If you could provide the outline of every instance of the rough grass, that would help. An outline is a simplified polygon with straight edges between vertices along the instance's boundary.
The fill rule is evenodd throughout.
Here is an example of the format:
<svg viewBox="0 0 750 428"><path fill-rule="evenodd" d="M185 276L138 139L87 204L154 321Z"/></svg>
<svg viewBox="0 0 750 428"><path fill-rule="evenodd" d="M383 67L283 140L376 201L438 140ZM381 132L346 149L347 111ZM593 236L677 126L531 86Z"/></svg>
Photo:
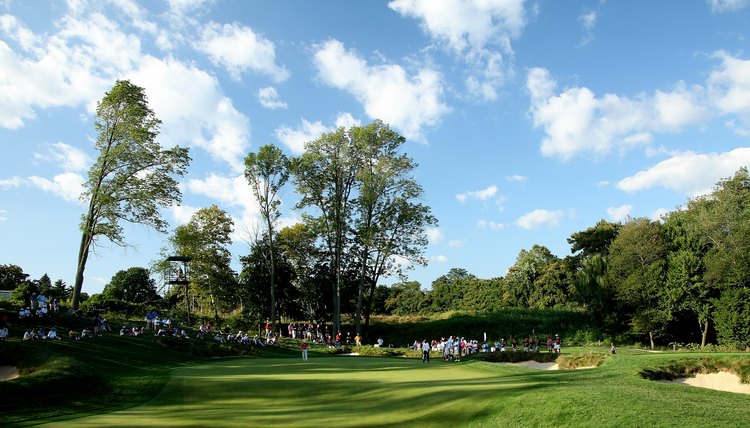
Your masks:
<svg viewBox="0 0 750 428"><path fill-rule="evenodd" d="M738 375L741 383L750 383L750 357L708 357L693 359L684 359L670 362L666 364L645 368L640 371L640 374L643 378L651 380L672 380L685 377L692 377L700 373L704 374L715 373L721 371L727 371Z"/></svg>

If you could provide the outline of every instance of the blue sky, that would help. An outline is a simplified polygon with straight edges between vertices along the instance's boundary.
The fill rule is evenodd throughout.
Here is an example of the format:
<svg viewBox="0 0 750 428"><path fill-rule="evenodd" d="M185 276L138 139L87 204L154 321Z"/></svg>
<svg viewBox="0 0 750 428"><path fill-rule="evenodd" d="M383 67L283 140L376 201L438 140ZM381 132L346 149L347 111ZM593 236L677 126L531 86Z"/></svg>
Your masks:
<svg viewBox="0 0 750 428"><path fill-rule="evenodd" d="M77 226L84 208L78 198L86 172L98 153L93 150L95 104L117 79L127 79L145 88L152 108L162 121L161 144L190 146L193 161L182 183L183 205L163 210L173 228L187 221L197 209L215 204L232 215L236 223L232 250L235 260L246 253L258 227L257 207L242 175L241 163L246 153L273 142L291 156L301 153L303 143L337 127L383 120L408 139L404 150L420 164L416 174L440 227L430 231L429 266L412 269L409 277L428 289L432 281L457 266L485 279L504 275L520 251L541 243L561 258L571 252L565 238L602 220L621 221L629 216L659 218L750 162L750 0L637 1L473 0L311 1L100 0L38 1L0 0L0 264L18 264L35 279L45 273L73 284L80 233ZM101 240L87 267L84 292L98 293L118 269L151 265L168 236L140 226L126 226L127 249ZM284 193L282 225L294 224L301 214L292 209L297 198L291 185Z"/></svg>

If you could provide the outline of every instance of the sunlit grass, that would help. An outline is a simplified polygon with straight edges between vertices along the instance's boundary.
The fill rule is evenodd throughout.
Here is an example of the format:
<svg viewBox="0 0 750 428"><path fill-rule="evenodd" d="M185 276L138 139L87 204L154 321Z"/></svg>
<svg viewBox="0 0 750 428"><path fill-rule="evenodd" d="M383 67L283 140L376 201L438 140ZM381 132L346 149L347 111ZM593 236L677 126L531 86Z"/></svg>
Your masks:
<svg viewBox="0 0 750 428"><path fill-rule="evenodd" d="M615 356L607 356L599 368L586 370L543 371L480 361L454 363L439 361L426 364L414 359L314 355L306 365L295 358L231 359L174 370L170 381L155 399L141 406L106 414L60 422L55 426L324 426L329 427L362 426L627 426L743 426L748 414L748 397L678 385L668 385L645 380L639 374L638 368L692 357L684 354L642 354L628 350Z"/></svg>

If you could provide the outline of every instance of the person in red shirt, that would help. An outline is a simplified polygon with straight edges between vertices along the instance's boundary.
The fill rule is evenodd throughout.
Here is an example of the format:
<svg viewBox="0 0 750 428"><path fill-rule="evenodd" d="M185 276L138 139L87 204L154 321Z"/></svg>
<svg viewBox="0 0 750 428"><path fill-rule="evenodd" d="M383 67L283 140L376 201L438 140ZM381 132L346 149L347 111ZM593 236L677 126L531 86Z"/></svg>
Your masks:
<svg viewBox="0 0 750 428"><path fill-rule="evenodd" d="M308 362L308 345L306 340L303 340L300 344L300 350L301 348L303 362Z"/></svg>

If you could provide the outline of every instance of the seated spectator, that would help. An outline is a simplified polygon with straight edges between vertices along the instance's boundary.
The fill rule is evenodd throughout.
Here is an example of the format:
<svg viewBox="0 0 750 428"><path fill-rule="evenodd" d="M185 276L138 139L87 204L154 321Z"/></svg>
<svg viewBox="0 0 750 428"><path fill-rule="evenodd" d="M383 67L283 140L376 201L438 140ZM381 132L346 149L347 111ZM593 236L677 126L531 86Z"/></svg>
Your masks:
<svg viewBox="0 0 750 428"><path fill-rule="evenodd" d="M120 336L131 336L132 334L130 330L125 326L122 326L119 333Z"/></svg>
<svg viewBox="0 0 750 428"><path fill-rule="evenodd" d="M35 338L35 334L33 330L31 328L24 333L23 339L24 341L28 340L32 340Z"/></svg>
<svg viewBox="0 0 750 428"><path fill-rule="evenodd" d="M57 334L56 328L54 327L50 329L47 335L47 339L54 340L58 340L60 339Z"/></svg>
<svg viewBox="0 0 750 428"><path fill-rule="evenodd" d="M93 336L93 334L91 330L87 327L85 327L82 331L80 337L83 338L92 338Z"/></svg>
<svg viewBox="0 0 750 428"><path fill-rule="evenodd" d="M42 306L41 308L37 309L36 314L37 317L41 318L45 317L48 313L48 310L46 306Z"/></svg>
<svg viewBox="0 0 750 428"><path fill-rule="evenodd" d="M45 339L47 339L47 334L44 328L42 328L44 327L40 328L36 334L36 338L44 340Z"/></svg>
<svg viewBox="0 0 750 428"><path fill-rule="evenodd" d="M183 328L180 333L180 337L189 339L189 337L185 330Z"/></svg>
<svg viewBox="0 0 750 428"><path fill-rule="evenodd" d="M132 329L132 335L137 337L142 335L144 330L143 327L135 326Z"/></svg>
<svg viewBox="0 0 750 428"><path fill-rule="evenodd" d="M31 311L29 307L25 307L27 308L22 308L19 312L19 318L27 318L31 316Z"/></svg>
<svg viewBox="0 0 750 428"><path fill-rule="evenodd" d="M1 328L0 329L0 341L4 341L7 340L8 334L8 329L6 325L5 325Z"/></svg>
<svg viewBox="0 0 750 428"><path fill-rule="evenodd" d="M217 332L214 336L214 340L219 342L222 343L226 343L226 340L218 333Z"/></svg>
<svg viewBox="0 0 750 428"><path fill-rule="evenodd" d="M79 340L79 334L75 331L72 329L70 329L68 335L69 339L74 340Z"/></svg>

